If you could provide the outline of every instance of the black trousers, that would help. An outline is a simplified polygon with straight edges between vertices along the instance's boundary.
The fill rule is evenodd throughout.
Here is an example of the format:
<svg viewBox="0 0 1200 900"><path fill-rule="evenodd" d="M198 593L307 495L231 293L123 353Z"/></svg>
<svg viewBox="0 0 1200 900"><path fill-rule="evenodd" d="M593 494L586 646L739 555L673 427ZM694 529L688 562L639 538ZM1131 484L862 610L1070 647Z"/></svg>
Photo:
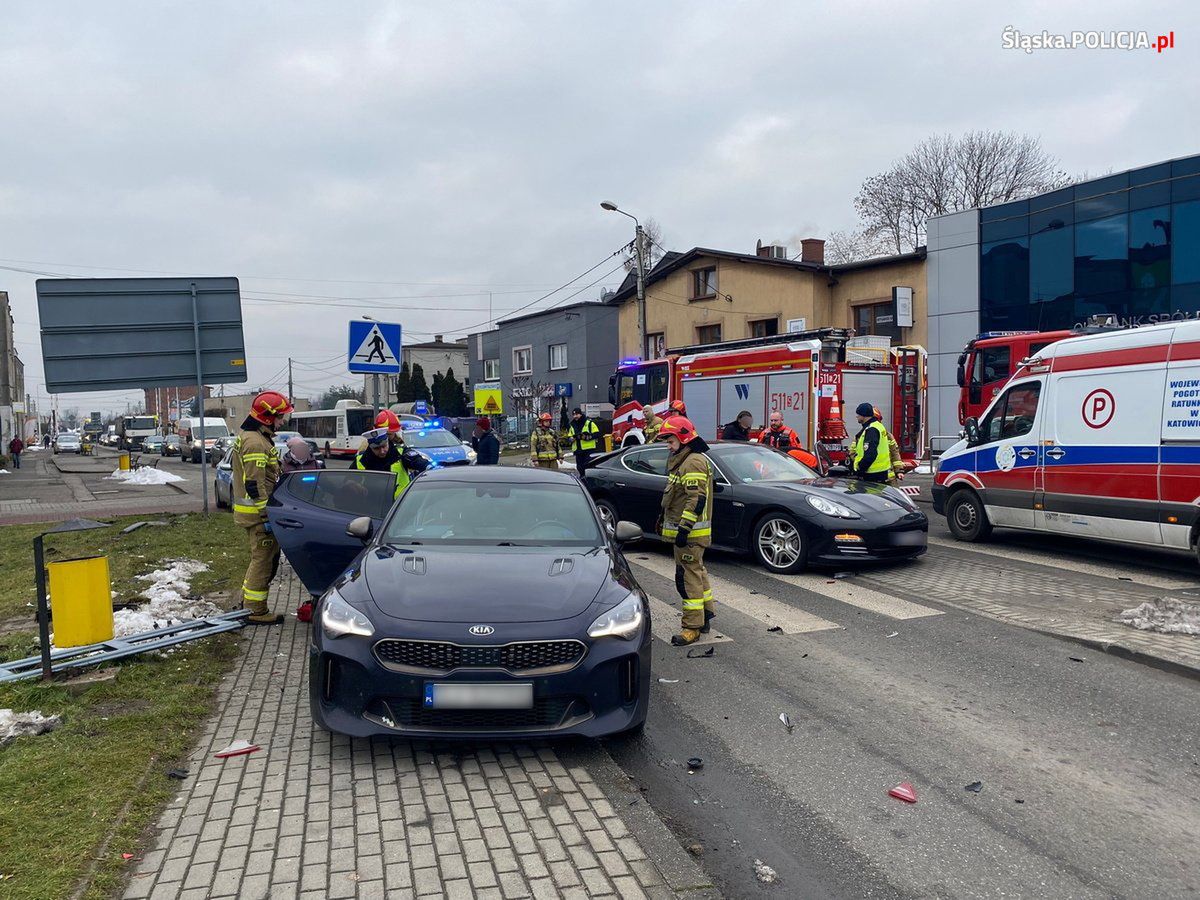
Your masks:
<svg viewBox="0 0 1200 900"><path fill-rule="evenodd" d="M872 473L862 474L855 476L861 480L874 483L888 483L890 472L886 471Z"/></svg>
<svg viewBox="0 0 1200 900"><path fill-rule="evenodd" d="M582 450L574 452L576 464L577 474L582 476L595 453L593 450Z"/></svg>

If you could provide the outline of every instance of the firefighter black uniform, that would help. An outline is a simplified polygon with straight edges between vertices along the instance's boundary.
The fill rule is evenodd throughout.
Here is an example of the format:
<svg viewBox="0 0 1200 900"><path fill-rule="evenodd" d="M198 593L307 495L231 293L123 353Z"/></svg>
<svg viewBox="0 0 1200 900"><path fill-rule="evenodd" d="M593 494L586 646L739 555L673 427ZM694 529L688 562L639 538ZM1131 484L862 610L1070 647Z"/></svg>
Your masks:
<svg viewBox="0 0 1200 900"><path fill-rule="evenodd" d="M715 604L704 561L705 548L711 545L713 498L713 468L705 453L707 444L697 436L690 420L678 415L667 420L659 430L658 441L671 439L672 451L668 460L668 481L662 500L661 535L674 544L676 586L682 601L681 633L672 637L672 643L678 646L694 643L701 634L709 630Z"/></svg>
<svg viewBox="0 0 1200 900"><path fill-rule="evenodd" d="M273 438L275 422L293 408L287 398L278 392L266 391L257 396L234 444L232 458L232 504L235 523L247 532L250 551L250 562L242 585L243 605L251 613L247 620L251 624L278 624L284 617L270 613L267 601L270 583L279 569L280 547L270 529L265 508L280 473L280 462Z"/></svg>
<svg viewBox="0 0 1200 900"><path fill-rule="evenodd" d="M544 412L539 418L538 425L531 436L531 442L530 453L532 466L557 470L563 454L558 435L551 428L552 417Z"/></svg>

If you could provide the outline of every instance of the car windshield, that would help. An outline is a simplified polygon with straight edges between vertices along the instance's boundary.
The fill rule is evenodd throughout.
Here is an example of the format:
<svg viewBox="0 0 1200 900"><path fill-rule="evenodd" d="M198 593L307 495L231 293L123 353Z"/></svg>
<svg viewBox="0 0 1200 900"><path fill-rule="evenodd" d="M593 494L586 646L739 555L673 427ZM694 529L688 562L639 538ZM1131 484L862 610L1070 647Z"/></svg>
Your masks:
<svg viewBox="0 0 1200 900"><path fill-rule="evenodd" d="M407 446L420 449L458 447L463 443L446 430L437 428L417 430L405 428L402 434L404 442Z"/></svg>
<svg viewBox="0 0 1200 900"><path fill-rule="evenodd" d="M168 436L164 439L166 444L173 445L179 445L179 439L178 435L173 434Z"/></svg>
<svg viewBox="0 0 1200 900"><path fill-rule="evenodd" d="M73 442L78 440L77 436L73 434L61 434L56 438L60 443L65 442Z"/></svg>
<svg viewBox="0 0 1200 900"><path fill-rule="evenodd" d="M794 458L778 451L752 444L724 445L713 448L712 452L718 461L728 473L732 480L746 483L787 481L818 478L818 474Z"/></svg>
<svg viewBox="0 0 1200 900"><path fill-rule="evenodd" d="M301 436L299 432L291 431L281 431L275 433L274 440L275 444L286 444L287 441L293 437L299 437Z"/></svg>
<svg viewBox="0 0 1200 900"><path fill-rule="evenodd" d="M581 487L573 484L527 483L487 483L444 481L429 482L418 479L403 496L385 530L383 541L389 544L458 544L504 546L566 546L597 547L603 543L592 509Z"/></svg>

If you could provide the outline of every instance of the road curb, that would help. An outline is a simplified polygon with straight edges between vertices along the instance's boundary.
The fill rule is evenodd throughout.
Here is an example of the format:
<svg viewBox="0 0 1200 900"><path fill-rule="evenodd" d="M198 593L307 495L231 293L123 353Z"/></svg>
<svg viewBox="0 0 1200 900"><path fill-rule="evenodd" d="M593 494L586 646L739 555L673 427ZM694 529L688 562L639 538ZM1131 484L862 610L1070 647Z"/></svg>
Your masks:
<svg viewBox="0 0 1200 900"><path fill-rule="evenodd" d="M1167 672L1200 681L1200 667L1196 667L1162 657L1117 643L1058 632L1047 629L1034 627L1029 629L1068 642Z"/></svg>
<svg viewBox="0 0 1200 900"><path fill-rule="evenodd" d="M633 784L632 780L615 761L603 745L595 742L585 745L572 744L555 748L561 760L567 765L579 765L590 770L595 780L661 874L670 890L677 896L702 900L718 900L722 896L710 878L681 845L641 792L622 791L619 786L623 783Z"/></svg>

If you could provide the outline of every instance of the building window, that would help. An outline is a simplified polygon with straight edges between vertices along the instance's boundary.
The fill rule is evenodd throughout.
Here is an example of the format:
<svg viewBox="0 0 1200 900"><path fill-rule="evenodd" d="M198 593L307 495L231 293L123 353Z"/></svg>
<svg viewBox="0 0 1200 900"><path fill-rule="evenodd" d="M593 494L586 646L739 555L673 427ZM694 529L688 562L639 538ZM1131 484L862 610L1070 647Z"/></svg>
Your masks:
<svg viewBox="0 0 1200 900"><path fill-rule="evenodd" d="M885 336L897 340L901 338L900 330L896 323L894 304L890 301L862 305L854 307L855 329L859 334Z"/></svg>
<svg viewBox="0 0 1200 900"><path fill-rule="evenodd" d="M647 345L645 355L645 359L658 359L666 356L666 350L665 333L661 332L648 334L646 339Z"/></svg>
<svg viewBox="0 0 1200 900"><path fill-rule="evenodd" d="M514 348L512 352L513 362L513 375L528 375L532 374L532 346Z"/></svg>
<svg viewBox="0 0 1200 900"><path fill-rule="evenodd" d="M748 321L750 336L754 338L762 338L779 334L779 322L777 317L773 318Z"/></svg>
<svg viewBox="0 0 1200 900"><path fill-rule="evenodd" d="M1129 236L1129 256L1131 285L1133 289L1140 290L1165 287L1170 284L1170 238L1171 230L1169 206L1159 206L1130 213Z"/></svg>
<svg viewBox="0 0 1200 900"><path fill-rule="evenodd" d="M1077 296L1086 297L1128 290L1129 283L1128 245L1128 215L1122 214L1077 224L1075 228L1075 292Z"/></svg>
<svg viewBox="0 0 1200 900"><path fill-rule="evenodd" d="M1172 282L1177 285L1200 282L1200 200L1174 204L1173 227L1173 242L1178 250L1173 256Z"/></svg>
<svg viewBox="0 0 1200 900"><path fill-rule="evenodd" d="M722 340L722 327L720 323L708 325L698 326L696 330L698 344L708 344L717 343Z"/></svg>
<svg viewBox="0 0 1200 900"><path fill-rule="evenodd" d="M562 370L567 368L567 344L563 343L559 344L554 344L549 346L549 366L550 370Z"/></svg>
<svg viewBox="0 0 1200 900"><path fill-rule="evenodd" d="M692 299L704 299L717 296L717 268L713 266L692 271Z"/></svg>
<svg viewBox="0 0 1200 900"><path fill-rule="evenodd" d="M485 382L492 382L500 380L500 361L497 357L493 359L485 359L483 362L483 378Z"/></svg>

